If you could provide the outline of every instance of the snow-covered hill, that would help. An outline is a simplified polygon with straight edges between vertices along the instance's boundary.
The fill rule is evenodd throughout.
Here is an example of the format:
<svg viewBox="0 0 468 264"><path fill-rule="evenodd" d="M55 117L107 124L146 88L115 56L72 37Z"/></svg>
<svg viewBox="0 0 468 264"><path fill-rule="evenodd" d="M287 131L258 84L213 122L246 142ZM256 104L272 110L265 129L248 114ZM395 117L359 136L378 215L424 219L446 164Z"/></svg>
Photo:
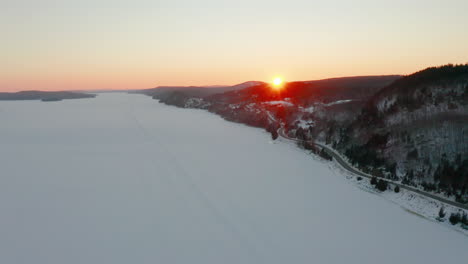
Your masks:
<svg viewBox="0 0 468 264"><path fill-rule="evenodd" d="M347 138L336 133L333 140L343 152L348 152L352 158L364 168L374 161L362 159L355 153L354 149L361 153L368 152L377 159L382 160L381 165L390 168L392 178L402 180L408 184L422 185L424 189L444 193L451 198L463 203L468 203L468 65L445 65L445 66L429 68L402 78L381 90L371 98L355 122L347 128Z"/></svg>
<svg viewBox="0 0 468 264"><path fill-rule="evenodd" d="M313 159L302 150L281 140L272 143L265 131L223 120L205 111L181 109L157 103L148 96L117 94L100 94L93 100L75 100L46 104L39 102L0 102L0 168L0 263L282 263L396 263L463 263L468 257L468 240L466 235L404 211L397 205L356 187L326 163Z"/></svg>

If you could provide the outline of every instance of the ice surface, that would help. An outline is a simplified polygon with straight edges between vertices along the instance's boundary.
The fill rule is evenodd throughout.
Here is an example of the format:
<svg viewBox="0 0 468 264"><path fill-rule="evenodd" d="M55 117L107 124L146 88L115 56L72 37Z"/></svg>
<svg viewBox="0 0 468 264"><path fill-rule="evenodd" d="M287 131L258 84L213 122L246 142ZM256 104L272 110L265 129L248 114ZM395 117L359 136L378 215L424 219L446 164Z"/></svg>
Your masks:
<svg viewBox="0 0 468 264"><path fill-rule="evenodd" d="M279 141L272 145L268 133L259 129L225 121L217 116L201 110L181 109L164 105L142 95L107 93L93 99L73 100L50 103L38 102L0 102L0 263L165 263L411 263L462 263L468 259L468 238L462 234L409 213L383 198L361 190L325 165L313 159L295 146Z"/></svg>

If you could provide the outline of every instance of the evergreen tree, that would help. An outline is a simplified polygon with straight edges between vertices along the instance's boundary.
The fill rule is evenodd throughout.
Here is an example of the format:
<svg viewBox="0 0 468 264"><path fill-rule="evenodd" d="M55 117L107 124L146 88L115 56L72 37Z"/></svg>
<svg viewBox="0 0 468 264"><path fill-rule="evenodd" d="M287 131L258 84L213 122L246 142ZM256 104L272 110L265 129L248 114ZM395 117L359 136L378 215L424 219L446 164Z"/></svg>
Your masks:
<svg viewBox="0 0 468 264"><path fill-rule="evenodd" d="M466 213L464 211L461 219L461 221L464 225L468 225L468 217Z"/></svg>
<svg viewBox="0 0 468 264"><path fill-rule="evenodd" d="M388 168L389 173L390 171L391 177L392 179L396 179L397 178L396 173L396 169L397 165L398 164L395 163L391 164Z"/></svg>
<svg viewBox="0 0 468 264"><path fill-rule="evenodd" d="M387 190L388 185L387 182L381 179L380 179L377 184L376 187L378 190L383 191Z"/></svg>
<svg viewBox="0 0 468 264"><path fill-rule="evenodd" d="M453 225L455 225L460 222L461 218L460 214L458 213L452 213L449 218L450 223Z"/></svg>
<svg viewBox="0 0 468 264"><path fill-rule="evenodd" d="M279 136L277 130L272 130L271 133L272 140L276 140L278 137Z"/></svg>
<svg viewBox="0 0 468 264"><path fill-rule="evenodd" d="M301 140L305 140L305 135L304 131L301 127L297 129L296 132L296 138L300 139Z"/></svg>
<svg viewBox="0 0 468 264"><path fill-rule="evenodd" d="M445 218L446 214L444 211L443 207L441 207L438 214L440 219L441 217L442 219Z"/></svg>

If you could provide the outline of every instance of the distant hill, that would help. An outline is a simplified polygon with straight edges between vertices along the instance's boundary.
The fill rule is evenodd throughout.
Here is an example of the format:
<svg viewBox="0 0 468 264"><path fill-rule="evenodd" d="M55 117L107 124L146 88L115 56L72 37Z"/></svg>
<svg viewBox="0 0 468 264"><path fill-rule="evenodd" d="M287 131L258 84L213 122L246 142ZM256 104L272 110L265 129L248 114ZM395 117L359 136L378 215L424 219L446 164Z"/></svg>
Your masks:
<svg viewBox="0 0 468 264"><path fill-rule="evenodd" d="M258 102L288 99L297 104L302 105L309 105L315 102L332 102L338 100L363 100L370 97L383 87L401 77L397 75L392 75L388 76L369 76L347 77L311 81L293 82L287 83L280 93L276 92L271 89L270 84L252 81L232 86L217 87L213 88L192 86L188 87L159 87L151 89L141 90L136 92L148 95L165 103L178 106L183 107L187 104L205 102L200 105L224 103L239 103Z"/></svg>
<svg viewBox="0 0 468 264"><path fill-rule="evenodd" d="M93 98L97 95L92 94L75 92L61 91L23 91L19 92L9 93L4 92L0 92L0 100L32 100L53 101L57 101L67 99Z"/></svg>
<svg viewBox="0 0 468 264"><path fill-rule="evenodd" d="M311 81L302 81L285 83L283 89L279 92L272 90L269 84L263 83L242 90L232 91L227 93L214 95L211 101L229 101L233 103L257 100L257 102L288 99L295 104L306 106L314 102L320 101L325 103L340 100L362 100L371 96L384 87L401 77L397 75L391 75L389 76L366 76L348 77L327 79Z"/></svg>
<svg viewBox="0 0 468 264"><path fill-rule="evenodd" d="M269 122L266 112L277 113L278 109L277 105L267 105L268 102L280 102L284 101L297 107L306 108L313 105L319 104L327 109L332 108L336 111L340 111L340 115L331 115L330 118L348 119L350 123L360 111L366 100L388 84L400 78L397 74L388 76L368 76L336 78L312 81L294 82L286 83L284 88L279 92L272 90L270 84L259 82L248 82L225 89L212 90L207 88L189 87L176 88L172 87L164 87L142 91L146 94L150 95L164 103L181 107L202 108L218 114L229 120L248 124L259 127L267 127ZM287 124L293 124L298 120L306 116L312 118L311 113L289 107L288 114L283 115ZM349 102L343 105L323 105L332 102L341 100Z"/></svg>
<svg viewBox="0 0 468 264"><path fill-rule="evenodd" d="M186 96L193 97L205 97L210 95L222 93L230 91L238 90L247 88L253 86L263 84L262 82L254 81L250 81L239 84L230 86L160 86L155 88L132 91L134 93L139 93L151 96L168 97L170 93L175 92L182 93Z"/></svg>

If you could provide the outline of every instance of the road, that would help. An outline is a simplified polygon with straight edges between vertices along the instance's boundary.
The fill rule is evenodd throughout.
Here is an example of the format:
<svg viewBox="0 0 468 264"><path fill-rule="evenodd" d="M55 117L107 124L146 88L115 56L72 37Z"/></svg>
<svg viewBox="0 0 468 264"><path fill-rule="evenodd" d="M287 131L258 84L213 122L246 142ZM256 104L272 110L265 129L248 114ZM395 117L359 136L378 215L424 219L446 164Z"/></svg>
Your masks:
<svg viewBox="0 0 468 264"><path fill-rule="evenodd" d="M421 195L441 202L450 205L454 206L458 208L468 210L468 205L463 204L450 200L438 196L415 188L410 186L404 185L403 184L386 179L378 177L378 178L383 180L387 182L388 184L392 184L398 186L402 189L408 190ZM323 144L312 141L308 143L312 143L316 146L323 148L326 152L328 154L333 157L333 159L345 169L350 172L363 177L370 178L375 177L360 171L351 165L338 153L331 148ZM278 134L282 137L291 141L302 142L302 140L290 137L285 133L283 128L278 129Z"/></svg>

